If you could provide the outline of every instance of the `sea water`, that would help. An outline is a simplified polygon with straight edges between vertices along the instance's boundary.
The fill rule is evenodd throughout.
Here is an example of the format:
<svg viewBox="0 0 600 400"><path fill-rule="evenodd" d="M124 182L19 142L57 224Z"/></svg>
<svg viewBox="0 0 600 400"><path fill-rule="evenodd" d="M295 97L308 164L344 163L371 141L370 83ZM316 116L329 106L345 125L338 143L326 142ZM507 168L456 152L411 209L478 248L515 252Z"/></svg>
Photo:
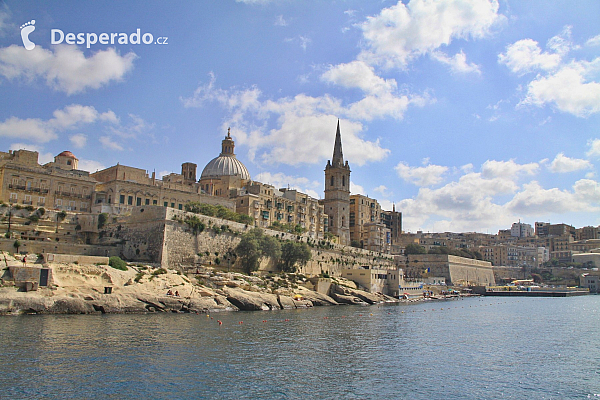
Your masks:
<svg viewBox="0 0 600 400"><path fill-rule="evenodd" d="M379 399L600 399L600 295L568 298L477 298L398 305L317 307L313 309L264 312L230 312L210 314L82 315L9 316L0 318L0 399Z"/></svg>

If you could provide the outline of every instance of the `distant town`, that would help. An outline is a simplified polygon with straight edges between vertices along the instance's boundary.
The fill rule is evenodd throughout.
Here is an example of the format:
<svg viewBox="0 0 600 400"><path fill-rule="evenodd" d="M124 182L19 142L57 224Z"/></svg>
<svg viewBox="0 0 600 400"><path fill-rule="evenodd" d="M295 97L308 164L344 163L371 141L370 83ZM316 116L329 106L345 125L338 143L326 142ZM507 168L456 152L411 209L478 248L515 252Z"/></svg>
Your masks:
<svg viewBox="0 0 600 400"><path fill-rule="evenodd" d="M598 267L600 263L600 227L589 226L577 228L570 225L535 222L534 226L520 221L496 234L473 233L404 233L402 229L402 211L384 210L376 199L358 194L350 195L350 164L344 160L341 134L338 121L332 159L325 166L324 199L316 199L295 189L281 188L252 180L248 170L235 154L235 142L228 131L222 142L221 153L206 164L198 178L196 163L183 162L180 174L172 173L159 179L145 170L120 164L92 173L78 169L78 158L68 150L58 154L52 162L40 166L37 152L26 150L0 152L1 189L0 194L3 234L0 244L3 251L27 254L70 254L92 256L119 257L133 263L143 262L189 272L202 266L240 268L240 256L235 251L240 235L252 228L259 228L277 238L305 243L312 249L311 257L296 268L307 277L343 277L372 292L380 292L396 297L422 290L425 285L470 286L490 286L520 279L535 283L582 286L593 292L598 292ZM190 204L211 209L192 221ZM261 264L260 269L267 272L276 268L267 262ZM201 234L205 227L212 227L211 235ZM370 268L371 274L359 273ZM183 227L186 237L178 233Z"/></svg>

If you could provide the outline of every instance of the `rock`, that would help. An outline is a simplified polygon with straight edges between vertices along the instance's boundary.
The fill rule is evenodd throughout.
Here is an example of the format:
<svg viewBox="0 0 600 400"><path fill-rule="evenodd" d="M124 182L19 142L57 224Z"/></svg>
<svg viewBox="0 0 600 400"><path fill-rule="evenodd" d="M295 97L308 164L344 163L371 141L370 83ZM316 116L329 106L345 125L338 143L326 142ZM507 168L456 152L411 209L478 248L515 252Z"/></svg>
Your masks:
<svg viewBox="0 0 600 400"><path fill-rule="evenodd" d="M20 297L18 298L0 298L0 315L19 313L42 313L46 312L47 308L52 305L52 301L48 299L37 297Z"/></svg>
<svg viewBox="0 0 600 400"><path fill-rule="evenodd" d="M280 306L277 300L277 296L272 294L253 292L246 291L241 289L224 288L224 290L227 295L227 300L240 309L245 311L264 310L280 309Z"/></svg>
<svg viewBox="0 0 600 400"><path fill-rule="evenodd" d="M99 311L103 313L143 313L148 310L146 303L142 302L135 297L130 295L116 295L113 294L109 295L97 295L95 299L91 303L96 311Z"/></svg>
<svg viewBox="0 0 600 400"><path fill-rule="evenodd" d="M55 300L53 304L46 310L47 313L56 314L87 314L92 313L96 311L91 304L87 303L83 300L75 298L66 298L60 298Z"/></svg>
<svg viewBox="0 0 600 400"><path fill-rule="evenodd" d="M203 298L191 299L187 306L190 312L209 312L209 313L221 311L230 311L237 310L237 308L224 298L221 298L219 303L216 298L202 297Z"/></svg>
<svg viewBox="0 0 600 400"><path fill-rule="evenodd" d="M344 304L351 304L355 305L364 304L368 304L364 302L359 298L354 296L353 296L336 293L335 292L331 294L332 298L339 303Z"/></svg>
<svg viewBox="0 0 600 400"><path fill-rule="evenodd" d="M306 289L301 291L302 296L303 296L305 301L309 301L312 305L316 306L320 306L339 305L339 303L329 296L313 291Z"/></svg>
<svg viewBox="0 0 600 400"><path fill-rule="evenodd" d="M281 308L284 309L295 309L296 305L294 299L288 296L281 295L277 295L278 302Z"/></svg>
<svg viewBox="0 0 600 400"><path fill-rule="evenodd" d="M370 293L357 289L353 289L335 284L331 286L332 292L340 295L356 297L368 304L375 304L384 301L383 298L375 294Z"/></svg>

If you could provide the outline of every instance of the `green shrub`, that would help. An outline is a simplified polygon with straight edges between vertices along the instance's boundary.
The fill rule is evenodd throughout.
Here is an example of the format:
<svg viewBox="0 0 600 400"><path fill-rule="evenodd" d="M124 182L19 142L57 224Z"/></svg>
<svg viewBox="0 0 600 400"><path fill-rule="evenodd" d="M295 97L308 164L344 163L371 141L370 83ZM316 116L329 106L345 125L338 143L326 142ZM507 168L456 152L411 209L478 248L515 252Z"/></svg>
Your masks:
<svg viewBox="0 0 600 400"><path fill-rule="evenodd" d="M138 272L135 277L134 280L137 283L139 283L141 279L142 279L145 274L144 272Z"/></svg>
<svg viewBox="0 0 600 400"><path fill-rule="evenodd" d="M126 262L121 259L121 258L117 256L113 256L109 258L109 266L111 266L111 267L119 270L126 271L128 270Z"/></svg>
<svg viewBox="0 0 600 400"><path fill-rule="evenodd" d="M157 276L155 275L165 274L167 273L166 269L162 268L158 268L158 269L152 272L152 275Z"/></svg>

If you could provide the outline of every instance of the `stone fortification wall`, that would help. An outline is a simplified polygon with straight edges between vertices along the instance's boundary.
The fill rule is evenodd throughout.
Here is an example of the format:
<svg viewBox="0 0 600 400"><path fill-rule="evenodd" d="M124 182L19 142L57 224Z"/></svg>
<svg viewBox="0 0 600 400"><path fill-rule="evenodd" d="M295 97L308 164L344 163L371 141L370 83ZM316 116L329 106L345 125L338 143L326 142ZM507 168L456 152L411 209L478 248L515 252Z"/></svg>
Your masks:
<svg viewBox="0 0 600 400"><path fill-rule="evenodd" d="M44 263L63 263L67 264L71 263L86 264L94 264L109 265L109 257L97 256L92 256L69 254L64 254L44 253Z"/></svg>
<svg viewBox="0 0 600 400"><path fill-rule="evenodd" d="M120 249L116 246L110 246L88 245L49 241L20 240L21 245L19 248L19 253L36 254L52 253L63 254L75 254L95 256L103 256L107 257L119 255ZM5 251L11 253L15 253L14 243L16 239L6 239L2 238L0 241L0 251Z"/></svg>
<svg viewBox="0 0 600 400"><path fill-rule="evenodd" d="M125 217L120 217L115 221L110 217L108 222L99 232L98 244L116 244L120 249L120 256L126 260L153 263L161 263L165 241L164 236L167 211L166 207L153 206L135 207L130 216Z"/></svg>
<svg viewBox="0 0 600 400"><path fill-rule="evenodd" d="M417 254L408 256L408 265L407 269L410 275L417 275L429 271L428 276L436 276L445 277L448 285L477 285L481 286L494 285L495 283L493 268L490 262L449 255L439 254Z"/></svg>
<svg viewBox="0 0 600 400"><path fill-rule="evenodd" d="M218 264L222 266L228 266L227 258L240 241L240 235L254 227L252 226L212 217L187 213L183 211L172 209L166 211L164 249L162 260L163 265L173 268L186 265L203 264ZM332 244L323 240L315 240L307 236L299 236L268 229L264 229L264 233L271 236L275 236L283 240L299 240L307 243L311 246L312 260L300 269L300 272L310 276L325 272L331 275L339 276L344 268L367 266L382 268L393 268L395 259L390 255L382 254L366 250ZM196 215L206 226L204 231L195 236L187 225L173 220L174 217L184 220L187 215ZM260 267L261 271L275 270L275 265L269 260L263 260ZM233 267L240 267L236 263Z"/></svg>

